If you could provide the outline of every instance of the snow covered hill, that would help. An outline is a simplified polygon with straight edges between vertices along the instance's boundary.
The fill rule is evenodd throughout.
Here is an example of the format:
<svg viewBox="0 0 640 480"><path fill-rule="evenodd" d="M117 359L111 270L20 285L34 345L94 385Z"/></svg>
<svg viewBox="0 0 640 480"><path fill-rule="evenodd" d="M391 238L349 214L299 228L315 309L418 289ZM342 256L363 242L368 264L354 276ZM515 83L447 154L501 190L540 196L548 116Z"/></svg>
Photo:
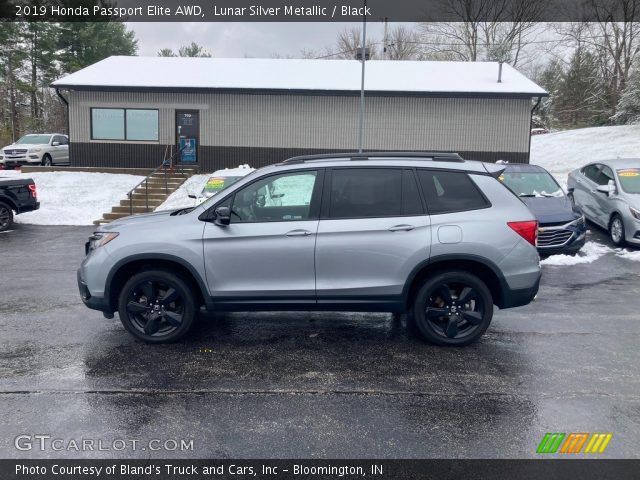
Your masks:
<svg viewBox="0 0 640 480"><path fill-rule="evenodd" d="M551 172L562 185L566 185L568 173L592 161L610 159L618 157L633 157L640 158L640 125L626 126L597 127L563 131L533 136L531 144L531 156L530 163L542 166Z"/></svg>

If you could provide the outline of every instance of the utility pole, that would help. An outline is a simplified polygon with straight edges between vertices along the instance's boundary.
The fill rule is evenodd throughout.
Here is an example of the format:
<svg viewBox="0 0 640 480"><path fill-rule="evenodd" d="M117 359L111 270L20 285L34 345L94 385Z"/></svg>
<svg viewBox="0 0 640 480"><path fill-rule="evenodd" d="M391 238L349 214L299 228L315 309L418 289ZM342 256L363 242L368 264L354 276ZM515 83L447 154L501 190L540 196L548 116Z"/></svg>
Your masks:
<svg viewBox="0 0 640 480"><path fill-rule="evenodd" d="M360 109L359 116L359 153L363 153L363 140L364 118L364 90L365 74L366 52L366 9L367 1L364 0L363 19L363 31L361 47L361 60L362 64L361 75Z"/></svg>
<svg viewBox="0 0 640 480"><path fill-rule="evenodd" d="M383 59L386 60L388 59L387 51L388 43L388 17L384 17L384 25L383 46Z"/></svg>

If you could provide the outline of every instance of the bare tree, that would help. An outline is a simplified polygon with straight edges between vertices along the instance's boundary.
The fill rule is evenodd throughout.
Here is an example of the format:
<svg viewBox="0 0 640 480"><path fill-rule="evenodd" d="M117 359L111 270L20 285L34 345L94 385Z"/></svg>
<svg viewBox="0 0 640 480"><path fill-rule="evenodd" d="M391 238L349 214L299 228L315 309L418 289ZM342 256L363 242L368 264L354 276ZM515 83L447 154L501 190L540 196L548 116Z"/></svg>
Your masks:
<svg viewBox="0 0 640 480"><path fill-rule="evenodd" d="M332 55L332 58L339 59L354 59L358 50L361 48L361 30L358 26L353 28L345 29L339 33L335 46L335 55ZM375 40L371 37L367 37L367 41L366 48L368 48L370 57L372 59L378 58L378 54Z"/></svg>
<svg viewBox="0 0 640 480"><path fill-rule="evenodd" d="M442 22L422 23L420 27L422 32L426 51L431 54L445 54L457 60L470 61L489 60L504 61L516 66L521 60L522 53L535 29L547 3L547 0L449 0L442 8L452 17L460 20L455 22Z"/></svg>
<svg viewBox="0 0 640 480"><path fill-rule="evenodd" d="M630 77L634 61L640 57L640 22L635 21L640 15L640 0L589 0L589 7L593 17L582 23L562 24L559 28L559 33L576 49L585 48L593 54L597 61L600 75L606 87L606 100L611 116L615 116L617 105Z"/></svg>
<svg viewBox="0 0 640 480"><path fill-rule="evenodd" d="M403 25L396 25L391 30L384 43L382 55L383 59L396 60L421 60L423 56L422 46L420 44L420 37L416 31L408 28Z"/></svg>

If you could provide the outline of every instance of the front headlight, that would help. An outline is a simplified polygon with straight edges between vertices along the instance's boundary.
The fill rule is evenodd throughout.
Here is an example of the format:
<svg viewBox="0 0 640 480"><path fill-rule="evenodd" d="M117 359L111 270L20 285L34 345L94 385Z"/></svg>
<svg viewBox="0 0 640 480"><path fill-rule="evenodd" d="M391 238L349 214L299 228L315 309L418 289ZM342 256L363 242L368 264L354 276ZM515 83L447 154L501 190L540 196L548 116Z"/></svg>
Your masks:
<svg viewBox="0 0 640 480"><path fill-rule="evenodd" d="M95 232L89 239L87 251L90 251L103 246L115 239L120 233L114 232Z"/></svg>
<svg viewBox="0 0 640 480"><path fill-rule="evenodd" d="M28 153L37 153L41 151L41 148L30 148L28 151Z"/></svg>
<svg viewBox="0 0 640 480"><path fill-rule="evenodd" d="M630 211L632 215L636 220L640 220L640 210L638 210L632 207L629 207Z"/></svg>

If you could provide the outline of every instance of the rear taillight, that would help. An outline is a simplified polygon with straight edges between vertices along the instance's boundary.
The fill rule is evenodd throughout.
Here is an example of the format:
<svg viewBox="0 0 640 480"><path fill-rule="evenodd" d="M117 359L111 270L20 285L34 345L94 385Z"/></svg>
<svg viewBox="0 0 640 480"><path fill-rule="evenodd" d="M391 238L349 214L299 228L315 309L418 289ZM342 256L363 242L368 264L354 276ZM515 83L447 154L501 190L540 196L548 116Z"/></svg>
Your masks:
<svg viewBox="0 0 640 480"><path fill-rule="evenodd" d="M37 192L36 185L34 184L29 184L28 187L31 193L32 198L36 199L37 197Z"/></svg>
<svg viewBox="0 0 640 480"><path fill-rule="evenodd" d="M533 246L537 246L538 226L538 221L519 221L515 222L508 222L507 225Z"/></svg>

